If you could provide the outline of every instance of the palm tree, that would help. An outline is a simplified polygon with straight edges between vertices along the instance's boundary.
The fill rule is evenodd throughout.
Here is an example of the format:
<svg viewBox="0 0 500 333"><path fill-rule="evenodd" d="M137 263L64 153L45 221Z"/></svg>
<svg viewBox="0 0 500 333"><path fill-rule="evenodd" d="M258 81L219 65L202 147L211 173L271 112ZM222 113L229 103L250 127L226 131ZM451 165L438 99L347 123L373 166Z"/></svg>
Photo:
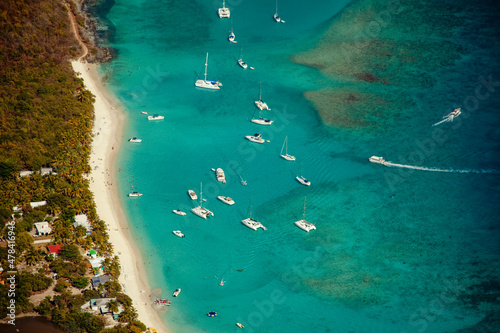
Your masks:
<svg viewBox="0 0 500 333"><path fill-rule="evenodd" d="M132 322L137 319L137 315L138 317L136 310L132 307L126 307L122 313L120 314L119 319L120 322Z"/></svg>
<svg viewBox="0 0 500 333"><path fill-rule="evenodd" d="M30 248L28 250L25 255L26 263L31 266L35 265L38 262L42 259L42 256L39 250L35 250L31 245Z"/></svg>
<svg viewBox="0 0 500 333"><path fill-rule="evenodd" d="M110 300L107 305L108 310L114 313L118 312L118 302L115 300Z"/></svg>

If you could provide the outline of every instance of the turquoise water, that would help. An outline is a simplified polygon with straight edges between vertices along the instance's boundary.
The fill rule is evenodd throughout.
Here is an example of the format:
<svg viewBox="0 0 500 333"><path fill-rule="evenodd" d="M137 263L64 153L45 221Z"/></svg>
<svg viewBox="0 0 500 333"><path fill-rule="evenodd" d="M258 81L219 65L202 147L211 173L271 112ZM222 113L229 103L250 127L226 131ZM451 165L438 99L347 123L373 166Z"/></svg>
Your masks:
<svg viewBox="0 0 500 333"><path fill-rule="evenodd" d="M435 147L423 146L432 135L430 125L441 118L447 108L474 93L478 76L498 73L498 63L490 53L494 43L474 46L474 34L460 33L464 48L476 47L453 66L433 73L437 85L408 91L415 102L410 111L375 118L380 127L344 129L325 126L303 92L326 88L343 89L344 83L330 79L315 69L291 62L291 56L311 50L349 1L320 1L309 7L298 1L280 2L280 15L287 24L273 23L274 1L227 1L233 19L220 20L216 14L219 2L201 2L120 0L100 13L113 25L108 36L119 57L100 68L107 77L110 89L120 98L129 117L123 140L136 136L144 139L141 144L124 143L118 155L119 187L132 232L142 252L151 287L163 289L166 298L178 287L183 291L162 317L172 332L226 332L239 329L234 324L240 321L248 332L451 332L476 325L499 309L494 296L498 294L498 174L442 173L390 168L368 163L369 155L382 155L396 163L411 164L422 154L426 157L418 165L460 169L500 169L498 157L498 95L492 92L477 111L463 118L463 122L440 126L446 138ZM216 214L206 222L188 211L198 203L189 200L187 189L194 189L198 194L203 182L204 205ZM223 82L221 91L205 91L194 87L194 82L203 72L206 51L209 55L209 77ZM272 109L261 114L275 121L270 128L250 123L252 115L258 116L253 103L258 97L261 81L263 98ZM306 218L318 228L306 234L292 224L302 217L304 196L307 200ZM247 215L252 200L252 215L269 229L252 231L239 223ZM298 157L294 163L278 157L286 135L289 153ZM244 136L258 133L271 142L259 145L244 140ZM224 168L228 183L217 183L212 168ZM150 123L140 111L165 115L165 120ZM231 196L237 204L228 207L215 198L219 195ZM313 182L310 187L301 186L294 178L301 173ZM236 63L240 53L252 69L242 70ZM131 200L125 196L133 188L145 195ZM232 25L238 44L226 41ZM181 240L171 233L178 228L187 236ZM171 213L173 209L187 211L186 218ZM486 40L496 34L496 29L484 32ZM207 311L218 311L217 318L207 318ZM249 183L242 187L240 176Z"/></svg>

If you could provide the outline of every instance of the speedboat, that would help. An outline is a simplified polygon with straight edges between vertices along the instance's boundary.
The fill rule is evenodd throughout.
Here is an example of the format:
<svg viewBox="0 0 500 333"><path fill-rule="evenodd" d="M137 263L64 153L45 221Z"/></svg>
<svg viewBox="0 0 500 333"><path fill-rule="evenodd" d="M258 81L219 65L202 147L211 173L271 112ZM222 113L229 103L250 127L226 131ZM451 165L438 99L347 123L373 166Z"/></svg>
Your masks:
<svg viewBox="0 0 500 333"><path fill-rule="evenodd" d="M241 57L238 61L238 65L242 67L243 69L247 69L248 67L247 63L245 63L242 59Z"/></svg>
<svg viewBox="0 0 500 333"><path fill-rule="evenodd" d="M296 176L296 180L303 185L308 186L312 185L311 184L311 182L304 177L302 176Z"/></svg>
<svg viewBox="0 0 500 333"><path fill-rule="evenodd" d="M371 156L369 159L369 161L373 163L384 164L386 162L384 158L382 157L375 156Z"/></svg>
<svg viewBox="0 0 500 333"><path fill-rule="evenodd" d="M173 294L173 297L177 297L180 293L181 292L181 288L179 288L175 290Z"/></svg>
<svg viewBox="0 0 500 333"><path fill-rule="evenodd" d="M225 0L223 0L223 7L218 9L218 16L221 18L230 18L230 12L229 8L226 8L225 5Z"/></svg>
<svg viewBox="0 0 500 333"><path fill-rule="evenodd" d="M141 193L134 191L128 194L129 197L138 197L142 196L142 193Z"/></svg>
<svg viewBox="0 0 500 333"><path fill-rule="evenodd" d="M195 82L195 86L198 87L208 89L213 89L218 90L222 84L218 81L211 80L207 80L208 57L208 53L207 52L205 67L204 78L203 80L199 79Z"/></svg>
<svg viewBox="0 0 500 333"><path fill-rule="evenodd" d="M186 214L185 212L178 210L173 210L172 212L178 215L185 216Z"/></svg>
<svg viewBox="0 0 500 333"><path fill-rule="evenodd" d="M148 112L144 111L141 111L142 114L147 115L148 115Z"/></svg>
<svg viewBox="0 0 500 333"><path fill-rule="evenodd" d="M450 118L450 121L452 121L454 117L456 117L460 115L461 113L461 108L456 108L456 109L447 115L442 118Z"/></svg>
<svg viewBox="0 0 500 333"><path fill-rule="evenodd" d="M217 182L218 181L224 183L226 183L225 175L223 170L222 168L217 168L216 173Z"/></svg>
<svg viewBox="0 0 500 333"><path fill-rule="evenodd" d="M173 234L181 238L183 238L186 236L179 230L175 230L174 229Z"/></svg>
<svg viewBox="0 0 500 333"><path fill-rule="evenodd" d="M260 117L258 118L253 118L252 117L251 122L262 125L270 125L275 121L271 120L267 119L267 118Z"/></svg>
<svg viewBox="0 0 500 333"><path fill-rule="evenodd" d="M244 328L244 325L240 324L242 323L237 322L236 325L240 328Z"/></svg>
<svg viewBox="0 0 500 333"><path fill-rule="evenodd" d="M197 195L196 194L193 190L188 190L188 194L192 200L194 200L198 199Z"/></svg>
<svg viewBox="0 0 500 333"><path fill-rule="evenodd" d="M157 120L161 120L164 119L164 116L163 116L156 114L152 116L148 116L148 118L147 119L151 121Z"/></svg>
<svg viewBox="0 0 500 333"><path fill-rule="evenodd" d="M294 223L295 225L301 229L307 232L308 232L313 229L315 230L317 228L311 223L306 221L306 220L303 219L295 222Z"/></svg>
<svg viewBox="0 0 500 333"><path fill-rule="evenodd" d="M207 316L212 317L213 317L217 316L217 312L213 311L211 311L207 313Z"/></svg>
<svg viewBox="0 0 500 333"><path fill-rule="evenodd" d="M134 137L130 139L127 141L134 143L138 143L142 142L142 139L141 139Z"/></svg>
<svg viewBox="0 0 500 333"><path fill-rule="evenodd" d="M224 203L228 204L229 205L234 205L235 203L233 199L229 197L222 196L218 196L217 198Z"/></svg>
<svg viewBox="0 0 500 333"><path fill-rule="evenodd" d="M265 141L261 136L261 135L257 133L252 136L245 136L246 139L253 142L260 143L264 143Z"/></svg>
<svg viewBox="0 0 500 333"><path fill-rule="evenodd" d="M257 229L262 228L263 230L267 230L260 222L250 217L241 221L241 223L251 229L256 231Z"/></svg>
<svg viewBox="0 0 500 333"><path fill-rule="evenodd" d="M235 41L235 35L232 30L229 36L228 35L228 40L232 43L237 43L237 41Z"/></svg>

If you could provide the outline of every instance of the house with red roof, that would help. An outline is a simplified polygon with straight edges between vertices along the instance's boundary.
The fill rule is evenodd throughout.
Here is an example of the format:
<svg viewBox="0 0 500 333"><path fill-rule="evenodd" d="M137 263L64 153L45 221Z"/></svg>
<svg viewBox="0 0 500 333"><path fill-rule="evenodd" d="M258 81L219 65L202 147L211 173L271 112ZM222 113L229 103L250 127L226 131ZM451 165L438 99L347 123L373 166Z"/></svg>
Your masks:
<svg viewBox="0 0 500 333"><path fill-rule="evenodd" d="M55 259L59 254L59 253L63 246L62 244L57 244L59 245L48 245L48 254L53 256Z"/></svg>

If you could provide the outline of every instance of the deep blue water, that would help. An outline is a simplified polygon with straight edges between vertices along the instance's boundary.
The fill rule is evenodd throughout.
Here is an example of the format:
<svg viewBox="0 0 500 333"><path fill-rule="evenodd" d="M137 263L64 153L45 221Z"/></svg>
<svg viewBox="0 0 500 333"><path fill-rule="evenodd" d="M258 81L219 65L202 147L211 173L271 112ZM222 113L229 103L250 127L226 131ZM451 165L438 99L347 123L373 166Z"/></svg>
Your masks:
<svg viewBox="0 0 500 333"><path fill-rule="evenodd" d="M280 2L279 12L286 24L273 22L274 1L227 1L233 18L220 20L215 14L220 2L201 2L120 0L102 13L112 25L110 41L119 57L101 67L111 89L125 106L128 118L123 140L136 136L143 139L142 144L123 144L119 153L119 186L130 225L143 255L151 288L161 288L167 298L177 287L183 290L163 318L173 332L225 332L238 329L234 324L240 321L248 332L454 332L477 324L499 308L492 294L498 296L498 227L499 177L497 173L443 173L385 167L368 163L370 155L381 155L396 163L469 170L500 170L498 153L499 97L495 87L470 113L466 98L473 95L481 77L499 80L497 25L486 25L485 20L496 22L487 2L473 10L463 9L466 24L452 37L463 46L462 58L431 73L434 86L407 89L414 103L406 111L380 117L378 130L358 128L346 129L325 126L303 92L326 88L344 89L342 80L329 78L318 70L291 62L291 56L315 49L323 35L349 1L319 1L310 6L298 1ZM188 211L197 204L188 198L187 189L198 191L203 182L204 205L216 214L206 222ZM203 72L206 51L209 55L209 77L224 83L220 91L205 91L194 87L194 80ZM440 142L430 125L450 108L460 106L466 111L460 121L440 126ZM258 98L261 81L263 98L272 109L261 114L275 121L269 128L248 121L257 114L253 102ZM292 224L303 216L303 197L307 196L306 218L318 228L306 234ZM252 231L239 223L247 215L252 200L252 215L269 229ZM278 156L286 135L289 140L289 153L297 157L297 162L287 162ZM258 133L271 142L260 145L244 141L244 136ZM227 184L217 183L211 167L226 170ZM149 122L141 111L165 115L164 121ZM217 195L231 196L237 204L228 207L216 199ZM313 182L310 187L301 186L294 178L301 173ZM132 200L125 196L132 188L145 194ZM240 68L236 62L240 54L253 70ZM228 43L227 36L232 27L238 44ZM171 233L178 228L187 236L181 240ZM187 211L186 218L171 213L173 209ZM219 315L209 319L205 314L214 309ZM485 42L478 43L478 28ZM239 175L249 183L242 187Z"/></svg>

